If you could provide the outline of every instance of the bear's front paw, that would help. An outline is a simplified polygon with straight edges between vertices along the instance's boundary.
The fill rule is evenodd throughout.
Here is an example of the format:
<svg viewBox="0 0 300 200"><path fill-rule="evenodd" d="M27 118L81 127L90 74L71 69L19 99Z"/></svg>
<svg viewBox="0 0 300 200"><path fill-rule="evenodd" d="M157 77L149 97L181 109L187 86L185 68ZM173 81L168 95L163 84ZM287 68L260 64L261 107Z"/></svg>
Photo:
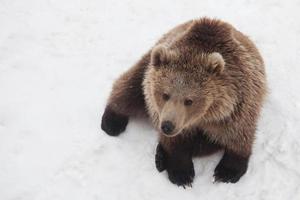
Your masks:
<svg viewBox="0 0 300 200"><path fill-rule="evenodd" d="M166 162L167 157L166 153L161 145L162 144L158 144L156 149L155 162L157 170L160 172L164 171L166 168L166 164L167 160Z"/></svg>
<svg viewBox="0 0 300 200"><path fill-rule="evenodd" d="M169 180L173 183L179 186L183 186L185 189L185 185L186 186L192 187L192 183L195 175L193 164L191 167L185 169L183 168L179 169L175 168L167 169L168 173Z"/></svg>
<svg viewBox="0 0 300 200"><path fill-rule="evenodd" d="M222 159L215 169L214 174L214 176L215 182L234 183L238 182L241 177L246 173L247 169L247 160L241 162L241 160L237 161L231 160L229 163L226 159Z"/></svg>
<svg viewBox="0 0 300 200"><path fill-rule="evenodd" d="M101 127L103 131L105 131L108 135L115 136L119 135L119 134L125 130L128 123L128 116L123 115L115 112L113 110L108 107L106 107L105 111L102 117Z"/></svg>

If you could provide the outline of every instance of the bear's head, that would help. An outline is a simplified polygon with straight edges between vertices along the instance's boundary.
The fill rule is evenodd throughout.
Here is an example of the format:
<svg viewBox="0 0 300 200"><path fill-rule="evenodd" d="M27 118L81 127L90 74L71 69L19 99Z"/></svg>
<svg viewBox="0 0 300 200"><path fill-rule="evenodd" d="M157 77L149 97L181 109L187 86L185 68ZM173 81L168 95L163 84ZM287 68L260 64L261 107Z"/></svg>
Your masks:
<svg viewBox="0 0 300 200"><path fill-rule="evenodd" d="M151 60L148 71L145 76L144 85L145 98L147 103L149 113L160 132L170 137L175 136L180 133L184 133L187 129L195 127L203 122L208 123L218 122L223 120L233 112L236 99L234 87L227 79L226 65L223 57L219 52L201 53L186 49L180 52L177 48L170 48L160 45L154 48L151 53Z"/></svg>

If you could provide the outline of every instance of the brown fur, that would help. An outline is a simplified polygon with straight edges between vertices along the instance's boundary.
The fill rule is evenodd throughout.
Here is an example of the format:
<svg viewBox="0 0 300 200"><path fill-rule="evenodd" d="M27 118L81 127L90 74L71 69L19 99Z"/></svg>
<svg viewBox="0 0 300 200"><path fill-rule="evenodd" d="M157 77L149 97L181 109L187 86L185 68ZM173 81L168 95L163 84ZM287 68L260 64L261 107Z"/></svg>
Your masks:
<svg viewBox="0 0 300 200"><path fill-rule="evenodd" d="M142 57L140 61L135 64L135 65L122 75L120 77L114 84L110 97L108 101L108 106L115 111L121 114L129 116L135 116L146 115L145 110L145 103L143 89L141 86L144 78L144 74L148 65L150 61L150 53L147 53Z"/></svg>
<svg viewBox="0 0 300 200"><path fill-rule="evenodd" d="M247 163L252 150L257 122L266 91L266 81L263 61L254 44L243 34L227 23L217 20L203 18L198 20L193 20L176 27L162 37L154 47L133 67L116 81L108 105L113 111L129 117L138 114L148 113L154 125L160 134L160 143L169 155L173 154L181 146L186 146L185 149L195 152L195 141L202 141L193 139L198 133L198 129L204 130L200 133L208 138L208 143L216 144L217 148L221 147L225 149L224 160L231 160L243 157ZM161 124L164 119L176 123L172 137L162 134ZM184 105L185 100L192 100L193 104L189 106ZM167 100L162 98L165 93L169 95L171 99Z"/></svg>
<svg viewBox="0 0 300 200"><path fill-rule="evenodd" d="M184 76L180 70L190 71L184 79L191 79L195 76L195 83L189 81L186 87L179 86L177 92L188 91L187 94L191 95L190 92L196 93L197 91L189 89L198 87L203 78L207 78L207 73L202 71L198 64L205 63L198 58L204 56L202 55L217 52L222 55L226 63L225 69L226 73L222 74L218 78L212 77L204 85L202 93L205 98L212 98L213 103L202 118L197 123L193 122L190 126L193 127L198 126L206 131L211 139L242 155L246 156L250 155L256 126L256 122L263 102L263 98L265 94L265 84L264 69L262 59L256 48L250 40L228 24L217 20L210 20L205 18L200 20L191 21L187 31L175 40L165 40L169 43L159 42L173 51L177 51L178 57L173 63L174 67L165 66L165 71L156 71L152 68L149 68L144 81L145 95L148 102L148 109L157 127L159 122L156 110L159 110L153 102L157 102L151 93L156 84L161 86L164 78L169 80L175 72L176 74L174 79ZM174 33L168 33L173 37ZM173 31L178 32L175 28ZM178 29L182 29L180 25Z"/></svg>

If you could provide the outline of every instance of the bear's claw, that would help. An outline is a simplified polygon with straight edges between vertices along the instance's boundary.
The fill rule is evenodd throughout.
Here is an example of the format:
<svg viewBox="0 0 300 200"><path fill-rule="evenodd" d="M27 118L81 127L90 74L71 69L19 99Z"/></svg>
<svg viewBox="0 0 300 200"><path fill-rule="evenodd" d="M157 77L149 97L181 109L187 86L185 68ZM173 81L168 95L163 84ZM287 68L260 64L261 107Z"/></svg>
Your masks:
<svg viewBox="0 0 300 200"><path fill-rule="evenodd" d="M229 169L224 167L218 167L215 169L214 176L214 182L234 183L236 183L240 178L243 174L238 171L233 169Z"/></svg>
<svg viewBox="0 0 300 200"><path fill-rule="evenodd" d="M229 156L225 156L220 162L217 166L214 171L214 182L234 183L238 182L241 177L246 173L247 169L247 167L248 159L233 160L229 160L228 157Z"/></svg>
<svg viewBox="0 0 300 200"><path fill-rule="evenodd" d="M192 183L195 175L194 169L192 166L191 168L185 169L168 169L168 176L170 181L175 184L179 186L183 186L185 189L185 185L186 186L192 187Z"/></svg>

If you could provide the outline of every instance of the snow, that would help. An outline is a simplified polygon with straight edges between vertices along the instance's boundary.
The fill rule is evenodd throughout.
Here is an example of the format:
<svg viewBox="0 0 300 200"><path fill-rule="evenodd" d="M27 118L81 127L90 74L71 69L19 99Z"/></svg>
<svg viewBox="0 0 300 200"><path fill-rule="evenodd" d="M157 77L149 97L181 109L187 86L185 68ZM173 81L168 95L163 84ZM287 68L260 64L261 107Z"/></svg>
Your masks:
<svg viewBox="0 0 300 200"><path fill-rule="evenodd" d="M221 1L213 0L191 1L169 0L165 1L157 0L148 1L128 0L38 0L0 0L0 7L0 191L0 200L50 200L82 199L89 200L128 199L132 200L149 199L237 199L250 200L257 199L266 200L299 199L300 195L300 115L299 68L300 45L299 38L300 32L299 19L300 1L260 0ZM254 40L259 48L265 60L269 86L269 95L264 108L257 131L257 137L247 174L236 184L213 184L212 179L213 171L221 156L221 153L205 158L194 159L196 177L192 188L183 189L170 183L165 172L158 174L154 164L154 156L157 139L157 135L149 123L143 120L132 120L125 133L118 137L109 137L100 130L100 121L113 81L139 59L163 33L179 23L203 16L216 17L231 23Z"/></svg>

